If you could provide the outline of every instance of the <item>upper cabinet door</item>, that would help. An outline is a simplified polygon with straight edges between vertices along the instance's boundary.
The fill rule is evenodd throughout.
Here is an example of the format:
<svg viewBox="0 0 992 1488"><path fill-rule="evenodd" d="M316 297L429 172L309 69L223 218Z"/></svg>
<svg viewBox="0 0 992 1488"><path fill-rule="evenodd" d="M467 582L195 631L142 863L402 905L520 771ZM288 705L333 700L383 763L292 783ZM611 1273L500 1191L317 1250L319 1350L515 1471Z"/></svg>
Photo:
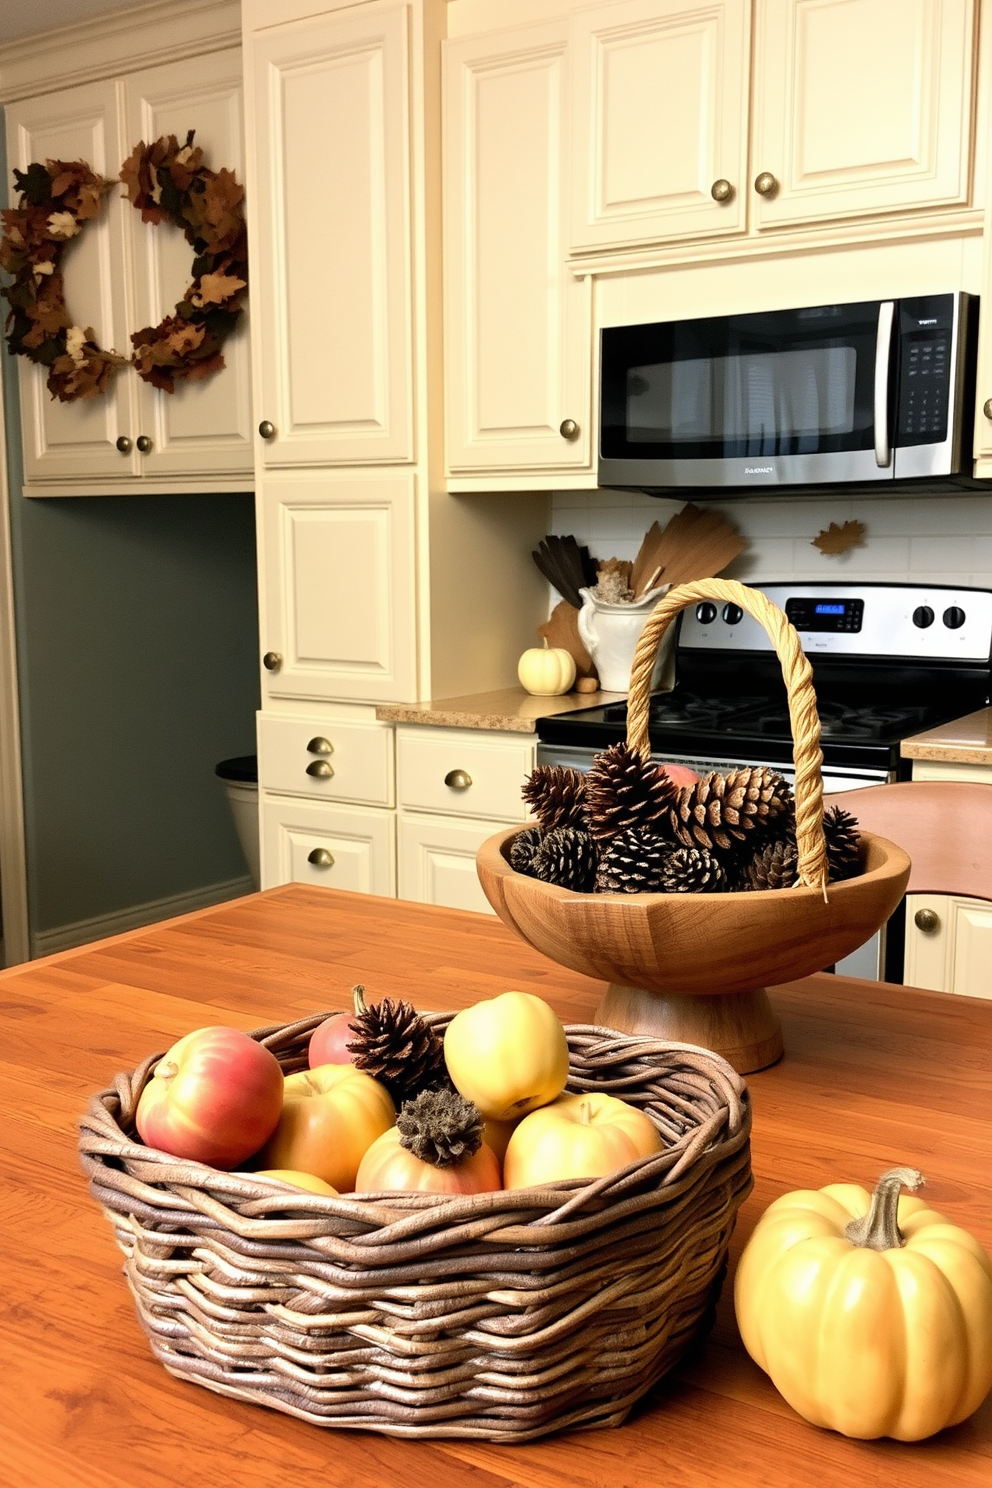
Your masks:
<svg viewBox="0 0 992 1488"><path fill-rule="evenodd" d="M774 177L770 194L754 195L757 228L763 228L968 202L974 17L972 0L765 0L757 8L753 175Z"/></svg>
<svg viewBox="0 0 992 1488"><path fill-rule="evenodd" d="M193 382L178 381L172 394L159 391L130 373L136 384L138 431L153 442L143 458L143 472L148 475L251 471L253 447L251 424L249 337L246 311L224 347L225 368L205 380ZM162 136L175 135L181 144L190 130L195 130L195 144L204 150L204 164L217 172L224 167L245 183L242 131L240 48L157 67L129 76L124 80L126 156L140 139L148 143ZM192 280L193 250L180 230L169 224L144 224L137 209L125 205L133 278L132 330L156 325L173 311Z"/></svg>
<svg viewBox="0 0 992 1488"><path fill-rule="evenodd" d="M249 202L253 281L257 420L273 427L260 447L265 464L408 461L413 458L407 9L366 6L245 36L246 79L252 91Z"/></svg>
<svg viewBox="0 0 992 1488"><path fill-rule="evenodd" d="M444 64L444 205L446 422L448 467L451 472L580 469L590 465L590 394L591 314L589 284L575 280L565 265L565 172L567 22L445 43Z"/></svg>
<svg viewBox="0 0 992 1488"><path fill-rule="evenodd" d="M105 394L66 404L53 399L46 386L47 369L18 357L25 477L26 482L87 479L110 481L134 477L139 469L131 402L133 373L127 366L114 375ZM118 128L117 88L113 82L83 85L7 107L8 162L11 169L26 170L31 162L52 159L85 161L93 171L116 183L122 157ZM100 347L126 355L130 353L125 285L121 272L123 220L119 184L107 190L99 217L90 220L64 253L63 274L67 309L77 326L92 330ZM115 447L118 438L127 444L122 453Z"/></svg>
<svg viewBox="0 0 992 1488"><path fill-rule="evenodd" d="M742 232L745 226L750 7L746 0L711 0L705 4L682 0L623 0L576 12L572 22L573 75L571 249L580 252L690 236L709 236Z"/></svg>

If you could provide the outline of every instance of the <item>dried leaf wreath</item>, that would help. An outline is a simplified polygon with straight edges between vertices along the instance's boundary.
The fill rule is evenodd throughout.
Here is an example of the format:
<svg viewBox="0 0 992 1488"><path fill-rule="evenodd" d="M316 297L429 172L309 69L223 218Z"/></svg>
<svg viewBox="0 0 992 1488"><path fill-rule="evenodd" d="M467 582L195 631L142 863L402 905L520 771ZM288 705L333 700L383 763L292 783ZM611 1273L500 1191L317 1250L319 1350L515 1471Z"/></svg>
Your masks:
<svg viewBox="0 0 992 1488"><path fill-rule="evenodd" d="M143 221L157 225L166 219L181 229L194 250L192 282L170 316L131 335L134 350L130 361L143 379L171 394L177 379L202 380L225 365L221 347L238 320L247 284L247 240L242 208L243 190L229 170L213 171L204 166L192 130L181 147L174 135L161 138L148 147L140 141L120 171L126 198L141 211ZM93 329L76 326L66 307L61 263L66 246L100 210L102 195L111 184L83 163L48 160L14 173L21 204L4 212L0 265L13 276L13 283L0 290L12 306L7 323L8 349L50 369L46 385L54 397L66 402L98 396L128 359L98 346Z"/></svg>

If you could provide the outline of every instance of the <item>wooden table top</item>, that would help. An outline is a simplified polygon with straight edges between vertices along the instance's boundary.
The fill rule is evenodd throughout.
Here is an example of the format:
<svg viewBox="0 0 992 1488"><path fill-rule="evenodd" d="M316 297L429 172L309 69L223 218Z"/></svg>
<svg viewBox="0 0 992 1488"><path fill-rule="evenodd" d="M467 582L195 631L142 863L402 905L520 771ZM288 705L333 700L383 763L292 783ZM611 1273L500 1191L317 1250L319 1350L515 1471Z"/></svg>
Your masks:
<svg viewBox="0 0 992 1488"><path fill-rule="evenodd" d="M134 1314L111 1229L86 1190L76 1156L76 1123L90 1095L194 1027L220 1021L248 1029L346 1005L351 984L362 980L371 999L405 997L423 1009L456 1008L515 986L547 997L566 1022L589 1022L603 988L546 961L491 917L290 885L0 973L4 1256L0 1370L4 1399L0 1479L6 1488L220 1488L283 1488L291 1482L460 1488L625 1488L648 1484L847 1488L856 1483L928 1488L992 1482L992 1398L968 1421L923 1443L855 1442L811 1426L795 1415L741 1348L727 1285L713 1333L695 1358L649 1394L622 1428L565 1434L515 1446L459 1441L404 1441L365 1432L325 1429L176 1380L154 1361ZM931 1204L992 1249L992 1004L821 974L771 992L784 1028L786 1054L780 1065L752 1075L754 1191L740 1211L730 1268L765 1205L786 1190L844 1180L870 1186L886 1168L904 1162L924 1170Z"/></svg>

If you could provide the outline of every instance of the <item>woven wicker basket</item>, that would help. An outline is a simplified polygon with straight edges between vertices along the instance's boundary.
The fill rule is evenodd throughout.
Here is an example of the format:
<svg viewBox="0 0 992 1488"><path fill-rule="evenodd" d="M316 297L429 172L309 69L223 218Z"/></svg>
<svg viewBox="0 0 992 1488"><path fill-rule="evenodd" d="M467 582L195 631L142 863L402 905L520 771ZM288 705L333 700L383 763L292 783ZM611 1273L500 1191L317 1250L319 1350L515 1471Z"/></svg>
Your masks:
<svg viewBox="0 0 992 1488"><path fill-rule="evenodd" d="M665 1149L605 1179L447 1199L425 1194L317 1196L244 1173L225 1173L142 1146L133 1133L136 1105L159 1054L93 1098L81 1125L80 1153L91 1191L114 1226L139 1319L155 1354L169 1372L238 1399L268 1405L318 1425L367 1428L402 1437L467 1437L517 1443L565 1428L614 1425L710 1326L737 1210L750 1189L750 1104L742 1081L722 1059L700 1049L614 1035L592 1025L569 1026L570 1091L611 1091L648 1111L662 1135ZM305 1066L308 1039L323 1014L252 1035L273 1050L287 1074ZM440 1032L451 1014L431 1017Z"/></svg>

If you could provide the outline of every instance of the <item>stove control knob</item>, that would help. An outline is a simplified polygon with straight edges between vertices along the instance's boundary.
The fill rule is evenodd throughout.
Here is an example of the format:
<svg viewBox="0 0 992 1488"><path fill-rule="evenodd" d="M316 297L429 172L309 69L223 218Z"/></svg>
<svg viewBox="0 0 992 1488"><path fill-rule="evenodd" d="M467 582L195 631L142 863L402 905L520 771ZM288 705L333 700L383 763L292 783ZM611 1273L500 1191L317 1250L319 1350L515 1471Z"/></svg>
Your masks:
<svg viewBox="0 0 992 1488"><path fill-rule="evenodd" d="M959 629L964 625L966 618L965 612L960 606L951 606L943 612L943 622L946 627L953 630Z"/></svg>
<svg viewBox="0 0 992 1488"><path fill-rule="evenodd" d="M932 608L925 605L921 605L914 610L912 618L914 626L918 628L925 629L933 624L935 616Z"/></svg>
<svg viewBox="0 0 992 1488"><path fill-rule="evenodd" d="M705 625L711 624L717 615L717 609L716 605L709 601L703 601L697 605L695 613L698 621Z"/></svg>
<svg viewBox="0 0 992 1488"><path fill-rule="evenodd" d="M738 604L728 603L723 607L723 619L729 625L735 625L739 623L743 616L743 610Z"/></svg>

